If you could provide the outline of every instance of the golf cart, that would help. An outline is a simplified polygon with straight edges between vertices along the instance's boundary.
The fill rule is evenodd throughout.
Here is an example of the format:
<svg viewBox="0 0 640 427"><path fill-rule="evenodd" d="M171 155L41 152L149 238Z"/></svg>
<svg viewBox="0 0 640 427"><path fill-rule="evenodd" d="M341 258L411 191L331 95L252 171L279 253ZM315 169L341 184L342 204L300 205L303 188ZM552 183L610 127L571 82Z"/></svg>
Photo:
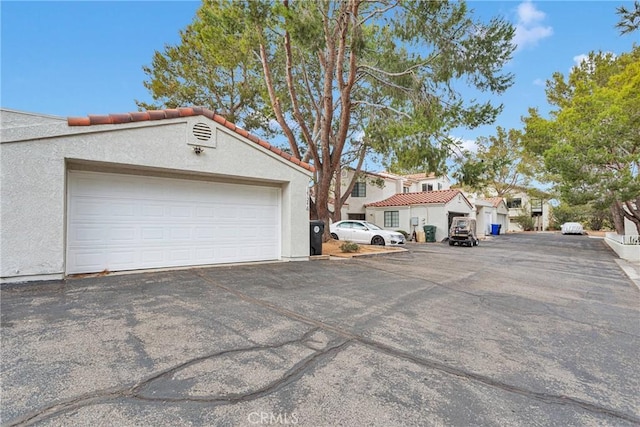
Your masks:
<svg viewBox="0 0 640 427"><path fill-rule="evenodd" d="M468 217L453 217L449 233L449 245L453 246L454 244L472 246L479 246L479 240L476 234L476 220Z"/></svg>

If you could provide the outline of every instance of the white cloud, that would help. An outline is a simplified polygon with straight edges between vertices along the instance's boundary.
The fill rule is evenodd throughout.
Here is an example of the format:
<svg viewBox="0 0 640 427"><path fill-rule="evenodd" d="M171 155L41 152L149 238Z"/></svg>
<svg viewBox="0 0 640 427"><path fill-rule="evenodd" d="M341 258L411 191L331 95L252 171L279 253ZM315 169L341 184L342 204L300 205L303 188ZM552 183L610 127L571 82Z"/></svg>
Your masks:
<svg viewBox="0 0 640 427"><path fill-rule="evenodd" d="M450 139L456 143L457 147L454 152L453 157L457 157L466 151L472 152L473 153L477 153L478 147L476 140L466 139L461 138L453 136L450 136Z"/></svg>
<svg viewBox="0 0 640 427"><path fill-rule="evenodd" d="M524 25L536 24L539 20L540 21L544 20L545 16L544 12L537 10L533 4L529 1L519 4L517 10L519 21Z"/></svg>
<svg viewBox="0 0 640 427"><path fill-rule="evenodd" d="M476 153L478 149L478 145L476 141L477 140L462 140L460 141L462 149L475 153Z"/></svg>
<svg viewBox="0 0 640 427"><path fill-rule="evenodd" d="M582 62L588 59L588 55L584 54L580 54L573 57L573 60L575 64L575 66L579 66Z"/></svg>
<svg viewBox="0 0 640 427"><path fill-rule="evenodd" d="M579 67L584 63L589 61L589 55L585 54L580 54L573 57L574 65L570 68L569 72L571 72L575 67ZM605 55L609 55L612 59L614 59L618 56L613 52L608 51L601 54ZM593 65L592 63L589 69L593 70Z"/></svg>
<svg viewBox="0 0 640 427"><path fill-rule="evenodd" d="M551 26L545 26L543 23L546 17L545 13L537 9L533 3L528 0L518 5L517 12L518 20L516 26L514 40L518 50L528 46L535 46L540 40L550 36L554 33Z"/></svg>
<svg viewBox="0 0 640 427"><path fill-rule="evenodd" d="M536 78L533 82L534 85L544 87L546 86L545 80L538 78Z"/></svg>

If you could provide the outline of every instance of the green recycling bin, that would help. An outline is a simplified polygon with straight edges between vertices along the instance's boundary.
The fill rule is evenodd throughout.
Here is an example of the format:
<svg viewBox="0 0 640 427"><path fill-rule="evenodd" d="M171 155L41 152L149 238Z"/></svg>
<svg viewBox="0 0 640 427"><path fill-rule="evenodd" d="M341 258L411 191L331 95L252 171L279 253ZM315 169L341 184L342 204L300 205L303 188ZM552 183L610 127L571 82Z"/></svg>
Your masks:
<svg viewBox="0 0 640 427"><path fill-rule="evenodd" d="M437 227L433 225L425 225L423 227L425 234L426 238L426 242L436 242L436 229Z"/></svg>

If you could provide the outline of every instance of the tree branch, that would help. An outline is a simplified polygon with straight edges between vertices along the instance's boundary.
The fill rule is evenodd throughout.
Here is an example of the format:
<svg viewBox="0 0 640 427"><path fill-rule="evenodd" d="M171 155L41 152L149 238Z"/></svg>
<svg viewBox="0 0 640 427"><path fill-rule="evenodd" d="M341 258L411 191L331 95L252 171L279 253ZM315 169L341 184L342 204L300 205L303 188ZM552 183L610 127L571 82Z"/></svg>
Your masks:
<svg viewBox="0 0 640 427"><path fill-rule="evenodd" d="M294 157L300 159L300 153L293 132L286 122L281 107L280 102L276 95L274 87L265 47L261 42L259 47L260 53L260 57L263 68L263 72L265 77L265 81L272 106L276 115L276 118L287 138Z"/></svg>
<svg viewBox="0 0 640 427"><path fill-rule="evenodd" d="M356 100L351 102L352 105L359 105L361 104L380 109L388 110L393 112L399 115L401 115L407 118L411 118L412 117L408 114L399 110L395 109L394 108L383 104L379 104L371 103L367 101L360 100Z"/></svg>
<svg viewBox="0 0 640 427"><path fill-rule="evenodd" d="M290 37L289 31L285 31L284 39L286 62L286 80L289 93L292 104L294 116L301 130L303 137L309 146L315 162L318 163L317 147L316 147L311 134L301 113L293 77L292 69L293 67L292 62L293 62ZM283 3L286 8L289 8L288 0L284 0ZM300 155L298 151L296 158L300 159Z"/></svg>

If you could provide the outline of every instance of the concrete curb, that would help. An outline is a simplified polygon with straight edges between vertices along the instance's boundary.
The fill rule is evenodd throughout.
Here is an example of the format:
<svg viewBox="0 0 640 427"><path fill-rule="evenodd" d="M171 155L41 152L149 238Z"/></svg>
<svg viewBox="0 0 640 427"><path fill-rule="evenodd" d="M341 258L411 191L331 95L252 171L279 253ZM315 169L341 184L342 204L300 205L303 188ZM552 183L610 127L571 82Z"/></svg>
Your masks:
<svg viewBox="0 0 640 427"><path fill-rule="evenodd" d="M621 259L615 259L615 261L623 271L635 285L640 292L640 263L634 263Z"/></svg>
<svg viewBox="0 0 640 427"><path fill-rule="evenodd" d="M352 253L341 255L331 255L331 258L342 259L356 258L367 257L374 257L381 256L393 253L399 253L408 252L408 250L403 248L399 248L394 250L384 251L369 253L364 253L360 254L356 253Z"/></svg>

